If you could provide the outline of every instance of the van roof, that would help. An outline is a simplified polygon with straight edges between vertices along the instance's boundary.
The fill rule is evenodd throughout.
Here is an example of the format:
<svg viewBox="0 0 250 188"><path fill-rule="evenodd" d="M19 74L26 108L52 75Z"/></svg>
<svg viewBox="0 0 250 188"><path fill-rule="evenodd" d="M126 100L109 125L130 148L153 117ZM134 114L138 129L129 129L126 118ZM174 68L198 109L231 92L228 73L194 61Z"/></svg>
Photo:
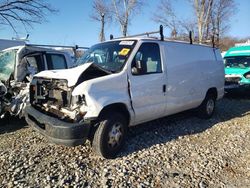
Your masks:
<svg viewBox="0 0 250 188"><path fill-rule="evenodd" d="M61 50L59 50L51 48L47 48L36 46L21 45L20 46L16 46L5 49L2 51L17 50L24 49L24 48L38 51L42 51L53 52L58 51L56 52L61 52Z"/></svg>
<svg viewBox="0 0 250 188"><path fill-rule="evenodd" d="M250 56L250 45L248 46L239 46L230 48L226 53L224 57L239 56Z"/></svg>
<svg viewBox="0 0 250 188"><path fill-rule="evenodd" d="M142 41L140 40L147 41L153 41L158 42L160 41L161 43L161 40L159 38L155 37L120 37L122 38L117 38L110 40L109 40L105 42L116 41L122 41L120 40L125 41L133 40ZM163 42L173 42L183 44L190 44L190 42L188 41L175 40L173 39L164 38L164 41ZM196 45L206 47L212 47L211 45L203 44L194 43L191 45Z"/></svg>

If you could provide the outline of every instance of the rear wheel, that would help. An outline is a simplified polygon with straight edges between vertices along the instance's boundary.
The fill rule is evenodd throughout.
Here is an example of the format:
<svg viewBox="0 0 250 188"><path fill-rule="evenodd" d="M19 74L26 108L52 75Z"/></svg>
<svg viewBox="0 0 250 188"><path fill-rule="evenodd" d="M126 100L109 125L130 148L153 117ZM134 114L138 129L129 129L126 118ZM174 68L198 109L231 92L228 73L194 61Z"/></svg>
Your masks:
<svg viewBox="0 0 250 188"><path fill-rule="evenodd" d="M121 149L124 143L127 131L127 122L126 118L119 113L110 113L105 115L104 115L99 124L99 126L95 132L92 144L95 153L105 158L114 158Z"/></svg>
<svg viewBox="0 0 250 188"><path fill-rule="evenodd" d="M208 119L212 117L214 113L216 104L216 98L213 94L209 94L209 92L206 97L200 106L199 108L198 106L198 116L201 118Z"/></svg>

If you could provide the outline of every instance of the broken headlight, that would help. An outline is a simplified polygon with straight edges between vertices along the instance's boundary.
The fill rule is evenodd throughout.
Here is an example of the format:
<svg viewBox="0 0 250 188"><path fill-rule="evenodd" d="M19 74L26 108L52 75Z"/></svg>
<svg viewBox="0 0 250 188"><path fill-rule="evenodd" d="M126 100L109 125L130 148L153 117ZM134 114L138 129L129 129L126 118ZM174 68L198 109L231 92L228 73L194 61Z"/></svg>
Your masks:
<svg viewBox="0 0 250 188"><path fill-rule="evenodd" d="M72 96L71 101L71 109L75 109L78 108L81 115L85 115L87 112L87 106L86 102L85 97L84 95L78 95L76 96Z"/></svg>
<svg viewBox="0 0 250 188"><path fill-rule="evenodd" d="M76 96L72 96L71 99L71 107L75 106L75 105L79 106L78 105L86 104L85 97L84 95L78 95Z"/></svg>

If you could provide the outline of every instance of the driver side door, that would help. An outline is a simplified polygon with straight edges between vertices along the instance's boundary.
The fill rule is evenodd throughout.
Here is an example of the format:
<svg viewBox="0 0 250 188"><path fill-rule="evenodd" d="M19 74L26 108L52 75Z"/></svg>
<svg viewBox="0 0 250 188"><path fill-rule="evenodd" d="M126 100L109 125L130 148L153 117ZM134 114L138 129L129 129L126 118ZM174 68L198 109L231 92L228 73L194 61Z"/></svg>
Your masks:
<svg viewBox="0 0 250 188"><path fill-rule="evenodd" d="M133 60L131 66L131 70L129 76L130 92L132 101L132 105L134 109L135 113L135 124L137 124L155 119L164 116L166 108L166 76L164 72L162 61L162 56L160 52L160 48L159 44L151 42L145 42L147 43L142 43ZM138 71L133 71L136 67Z"/></svg>

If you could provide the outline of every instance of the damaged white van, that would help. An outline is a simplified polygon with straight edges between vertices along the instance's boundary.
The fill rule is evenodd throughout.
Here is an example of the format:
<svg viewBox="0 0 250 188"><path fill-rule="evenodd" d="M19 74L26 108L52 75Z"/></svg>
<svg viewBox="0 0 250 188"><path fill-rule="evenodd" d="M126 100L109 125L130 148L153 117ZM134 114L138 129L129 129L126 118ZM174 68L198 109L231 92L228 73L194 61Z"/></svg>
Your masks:
<svg viewBox="0 0 250 188"><path fill-rule="evenodd" d="M95 152L106 158L113 158L121 148L124 143L128 127L190 109L198 108L201 116L205 118L210 118L214 112L216 100L222 98L224 93L224 66L219 49L207 46L174 41L161 40L154 38L135 38L114 39L110 41L97 44L91 47L80 60L78 67L66 70L50 71L44 71L34 76L30 89L30 104L26 109L26 119L28 123L54 143L72 146L83 144L86 139L90 138Z"/></svg>

